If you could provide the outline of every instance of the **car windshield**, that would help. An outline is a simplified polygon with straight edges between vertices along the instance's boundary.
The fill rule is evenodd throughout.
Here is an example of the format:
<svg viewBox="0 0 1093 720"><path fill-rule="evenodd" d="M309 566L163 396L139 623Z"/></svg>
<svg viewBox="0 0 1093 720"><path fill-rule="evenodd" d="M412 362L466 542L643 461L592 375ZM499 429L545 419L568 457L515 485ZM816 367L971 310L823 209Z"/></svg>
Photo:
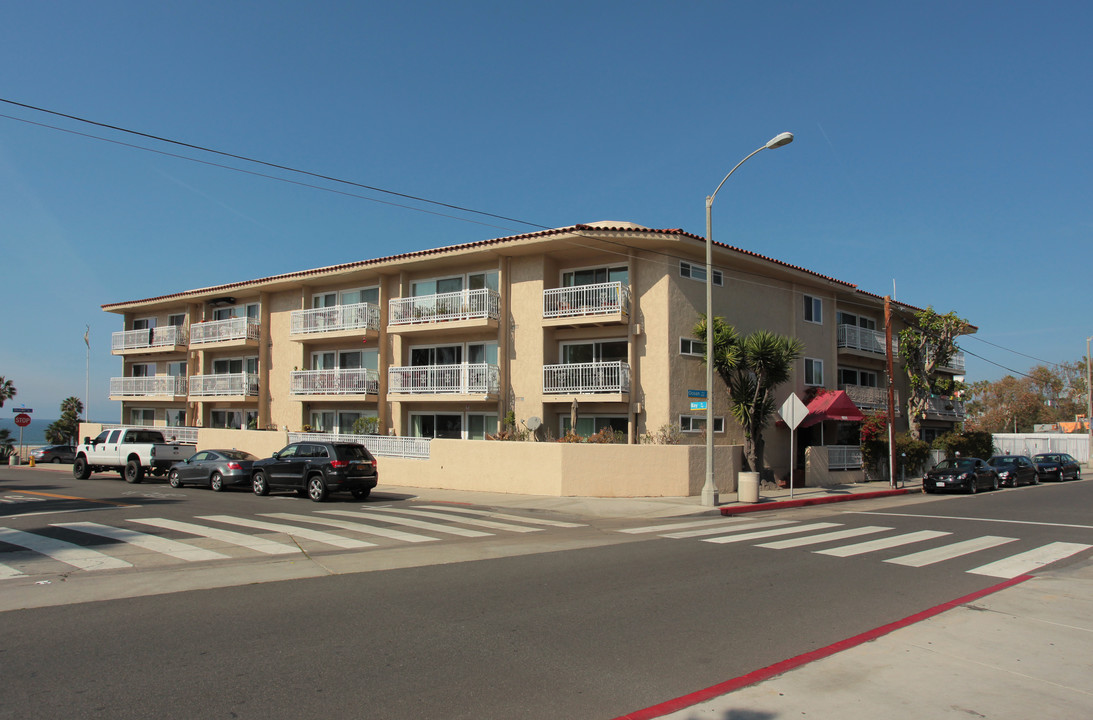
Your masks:
<svg viewBox="0 0 1093 720"><path fill-rule="evenodd" d="M973 465L972 461L967 459L956 459L954 460L944 460L938 463L935 467L936 470L949 470L966 469L972 467Z"/></svg>

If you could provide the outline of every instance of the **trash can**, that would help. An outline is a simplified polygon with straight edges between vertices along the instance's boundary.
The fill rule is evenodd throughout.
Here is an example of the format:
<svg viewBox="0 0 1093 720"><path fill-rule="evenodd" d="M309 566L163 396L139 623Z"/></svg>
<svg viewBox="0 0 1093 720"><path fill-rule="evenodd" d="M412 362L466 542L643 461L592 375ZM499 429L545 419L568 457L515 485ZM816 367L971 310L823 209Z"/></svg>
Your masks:
<svg viewBox="0 0 1093 720"><path fill-rule="evenodd" d="M9 456L9 465L15 466L19 465L19 456L16 454L12 454L14 455Z"/></svg>
<svg viewBox="0 0 1093 720"><path fill-rule="evenodd" d="M754 503L759 502L759 494L760 480L759 473L755 472L741 472L738 474L737 489L739 502Z"/></svg>

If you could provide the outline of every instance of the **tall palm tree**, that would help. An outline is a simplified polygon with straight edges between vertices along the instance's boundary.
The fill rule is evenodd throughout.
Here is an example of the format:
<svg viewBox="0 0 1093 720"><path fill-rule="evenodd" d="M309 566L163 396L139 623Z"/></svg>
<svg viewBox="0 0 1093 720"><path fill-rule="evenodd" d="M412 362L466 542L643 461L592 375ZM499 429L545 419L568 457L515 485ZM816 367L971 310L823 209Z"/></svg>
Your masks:
<svg viewBox="0 0 1093 720"><path fill-rule="evenodd" d="M5 401L14 397L18 393L12 381L0 376L0 408L2 408Z"/></svg>
<svg viewBox="0 0 1093 720"><path fill-rule="evenodd" d="M714 368L728 388L732 414L743 429L745 470L762 472L765 441L762 433L775 411L774 390L790 379L795 362L803 355L804 345L799 339L759 330L742 337L719 316L713 319L713 342L706 345L713 348L712 356ZM707 329L705 316L701 316L693 331L699 340L706 341Z"/></svg>

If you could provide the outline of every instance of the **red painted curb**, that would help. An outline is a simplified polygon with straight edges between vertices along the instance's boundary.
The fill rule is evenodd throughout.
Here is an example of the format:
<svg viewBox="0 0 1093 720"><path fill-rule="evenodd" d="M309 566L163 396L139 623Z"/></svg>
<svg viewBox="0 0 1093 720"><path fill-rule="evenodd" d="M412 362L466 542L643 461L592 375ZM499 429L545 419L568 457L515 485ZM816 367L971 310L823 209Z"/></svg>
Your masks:
<svg viewBox="0 0 1093 720"><path fill-rule="evenodd" d="M889 490L864 492L841 495L828 495L820 497L781 501L762 502L754 504L725 506L720 508L721 514L726 516L766 510L782 509L856 500L861 500L882 497L909 494L910 489L895 489Z"/></svg>
<svg viewBox="0 0 1093 720"><path fill-rule="evenodd" d="M677 711L785 673L804 665L876 639L897 630L927 619L959 606L1031 579L1031 575L1023 575L928 609L874 629L815 650L790 658L741 676L651 707L618 717L613 720L653 720L669 713Z"/></svg>

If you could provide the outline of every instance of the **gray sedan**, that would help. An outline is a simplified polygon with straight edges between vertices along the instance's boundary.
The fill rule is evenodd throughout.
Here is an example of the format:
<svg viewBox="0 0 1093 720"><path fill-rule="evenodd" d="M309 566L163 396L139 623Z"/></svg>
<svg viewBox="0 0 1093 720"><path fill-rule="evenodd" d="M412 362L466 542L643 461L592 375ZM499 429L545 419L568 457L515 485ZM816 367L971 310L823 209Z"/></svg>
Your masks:
<svg viewBox="0 0 1093 720"><path fill-rule="evenodd" d="M251 465L258 458L250 453L233 449L227 450L201 450L185 460L174 464L169 470L168 479L171 486L175 488L181 487L185 484L198 484L206 486L218 492L232 485L251 485Z"/></svg>

